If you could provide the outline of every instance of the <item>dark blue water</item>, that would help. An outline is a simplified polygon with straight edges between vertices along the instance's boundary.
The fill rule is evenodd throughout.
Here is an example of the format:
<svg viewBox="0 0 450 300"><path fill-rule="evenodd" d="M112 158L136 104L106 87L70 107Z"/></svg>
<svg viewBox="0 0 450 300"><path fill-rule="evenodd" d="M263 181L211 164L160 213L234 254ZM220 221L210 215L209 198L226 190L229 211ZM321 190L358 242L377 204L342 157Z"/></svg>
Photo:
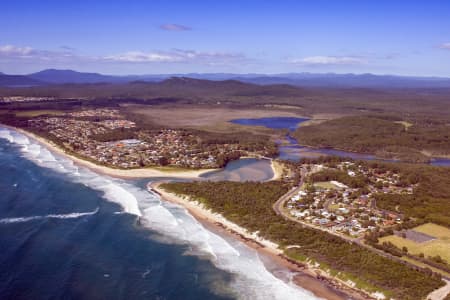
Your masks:
<svg viewBox="0 0 450 300"><path fill-rule="evenodd" d="M75 165L68 159L50 152L40 144L14 131L0 127L0 261L0 299L236 299L298 299L313 300L318 299L309 292L287 283L291 275L289 271L268 261L264 264L257 252L229 236L222 236L207 229L183 208L160 199L157 195L148 192L145 187L148 181L144 179L133 181L110 178Z"/></svg>
<svg viewBox="0 0 450 300"><path fill-rule="evenodd" d="M430 163L432 165L437 166L441 166L450 167L450 159L440 158L433 158Z"/></svg>
<svg viewBox="0 0 450 300"><path fill-rule="evenodd" d="M285 117L266 117L268 118L246 119L237 119L229 121L236 124L245 125L258 126L262 126L273 129L287 129L290 131L294 131L300 123L308 120L307 118Z"/></svg>
<svg viewBox="0 0 450 300"><path fill-rule="evenodd" d="M312 148L301 146L298 144L297 140L292 137L288 134L286 138L288 145L279 145L279 158L281 159L298 161L303 158L312 158L327 155L351 158L357 160L379 160L393 162L396 160L382 159L370 154L357 153L339 150L324 148ZM229 121L236 124L251 126L262 126L274 129L286 129L292 132L303 122L310 120L306 118L282 117L273 117L269 118L247 119L237 119ZM450 159L440 158L436 158L431 160L430 164L436 166L445 166L450 167Z"/></svg>
<svg viewBox="0 0 450 300"><path fill-rule="evenodd" d="M107 201L102 197L102 193L79 183L72 182L68 177L54 171L39 167L20 155L17 148L0 139L0 243L0 299L230 299L232 295L220 294L214 291L221 285L226 286L231 279L231 275L214 267L209 261L193 256L182 255L189 246L163 244L149 237L150 233L148 229L141 228L136 224L137 216L115 213L122 210L118 205ZM91 213L77 217L77 213ZM23 217L35 217L27 220Z"/></svg>

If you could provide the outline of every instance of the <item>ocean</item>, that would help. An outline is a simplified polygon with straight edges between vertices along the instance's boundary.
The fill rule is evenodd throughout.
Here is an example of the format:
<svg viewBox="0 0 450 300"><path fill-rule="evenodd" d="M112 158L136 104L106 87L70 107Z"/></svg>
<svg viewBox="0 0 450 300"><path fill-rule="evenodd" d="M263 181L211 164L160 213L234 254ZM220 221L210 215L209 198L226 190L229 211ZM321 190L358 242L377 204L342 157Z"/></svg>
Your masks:
<svg viewBox="0 0 450 300"><path fill-rule="evenodd" d="M122 180L98 174L76 165L69 159L52 153L40 144L13 130L0 127L0 264L0 299L301 299L306 300L318 299L309 292L290 283L291 272L279 268L275 273L269 271L256 251L229 237L224 237L210 231L192 217L184 208L161 200L158 195L148 192L145 187L149 180Z"/></svg>

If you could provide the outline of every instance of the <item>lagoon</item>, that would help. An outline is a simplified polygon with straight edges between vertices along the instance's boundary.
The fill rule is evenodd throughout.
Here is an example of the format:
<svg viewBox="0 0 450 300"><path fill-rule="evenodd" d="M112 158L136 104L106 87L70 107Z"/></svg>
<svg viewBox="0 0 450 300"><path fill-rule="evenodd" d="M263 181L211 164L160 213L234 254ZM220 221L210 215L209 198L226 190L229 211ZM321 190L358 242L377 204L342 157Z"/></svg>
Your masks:
<svg viewBox="0 0 450 300"><path fill-rule="evenodd" d="M301 123L310 119L305 118L286 117L265 117L267 118L244 119L236 119L229 121L232 123L241 125L254 126L263 126L267 128L276 129L286 129L290 131L294 131L298 126Z"/></svg>
<svg viewBox="0 0 450 300"><path fill-rule="evenodd" d="M345 151L327 148L313 148L302 146L289 134L299 127L301 123L310 120L307 118L283 117L272 117L268 118L242 119L235 119L230 121L231 123L249 126L263 126L267 128L289 130L283 142L279 142L279 159L298 161L303 158L311 158L323 156L331 156L348 157L357 160L378 160L394 162L396 160L383 159L371 154L359 153ZM430 163L431 165L438 166L443 166L450 167L450 159L442 158L433 158Z"/></svg>

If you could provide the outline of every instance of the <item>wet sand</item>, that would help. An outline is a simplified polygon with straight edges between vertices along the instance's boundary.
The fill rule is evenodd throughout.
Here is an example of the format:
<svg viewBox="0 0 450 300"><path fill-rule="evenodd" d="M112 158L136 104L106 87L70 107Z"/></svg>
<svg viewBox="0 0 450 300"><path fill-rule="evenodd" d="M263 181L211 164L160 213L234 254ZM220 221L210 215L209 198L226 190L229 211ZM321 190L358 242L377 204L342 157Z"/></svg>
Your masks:
<svg viewBox="0 0 450 300"><path fill-rule="evenodd" d="M50 141L43 138L32 133L19 128L1 125L23 134L37 141L53 152L66 157L78 164L101 174L124 179L149 178L169 178L194 179L205 178L209 180L250 181L259 181L276 180L281 177L280 168L274 160L265 160L253 158L244 158L240 160L230 162L225 168L219 169L208 169L192 170L182 169L178 170L174 168L170 170L163 170L156 168L122 169L116 169L96 164L67 153L64 149ZM250 159L250 163L246 162Z"/></svg>
<svg viewBox="0 0 450 300"><path fill-rule="evenodd" d="M267 257L275 263L295 273L293 282L302 288L312 292L318 297L323 299L336 300L353 299L358 300L373 299L359 291L355 290L332 278L322 271L311 266L293 260L284 255L282 250L280 250L277 244L250 233L245 229L229 221L219 214L214 213L202 207L195 202L188 200L166 191L159 187L163 181L149 183L148 188L152 191L157 193L164 200L181 205L187 209L191 215L192 215L207 228L220 234L231 236L243 242L248 246L258 251L259 254Z"/></svg>
<svg viewBox="0 0 450 300"><path fill-rule="evenodd" d="M69 158L77 164L81 165L101 174L120 178L129 179L158 177L171 178L182 178L193 179L198 178L202 175L212 171L216 171L217 169L186 170L178 170L174 168L173 170L162 170L155 168L124 169L116 169L100 165L94 163L80 158L70 154L56 144L32 133L19 128L12 127L4 125L0 125L9 128L37 141L53 152Z"/></svg>
<svg viewBox="0 0 450 300"><path fill-rule="evenodd" d="M155 182L150 187L163 198L163 199L183 206L197 219L206 227L220 234L236 238L257 251L279 265L296 273L293 279L294 282L303 288L312 292L317 296L321 298L334 300L351 299L371 299L356 292L346 288L323 275L319 276L321 270L316 270L308 266L294 261L285 256L282 251L278 249L278 245L248 233L245 229L227 220L220 215L213 213L202 208L190 201L184 200L172 194L166 192L158 187L162 182ZM153 169L142 169L126 170L114 169L94 164L71 155L53 143L31 133L17 128L9 127L41 143L51 151L67 157L72 160L77 164L84 166L96 172L111 176L123 178L149 178L153 177L166 178L184 178L191 179L198 178L202 175L216 170L182 171L167 172ZM273 160L265 160L269 163L259 170L263 172L267 180L275 180L281 176L281 168L275 164ZM250 167L250 170L243 170L244 177L239 177L238 181L255 179L258 169L252 171ZM267 168L271 169L271 174L267 174ZM262 161L254 159L258 162Z"/></svg>
<svg viewBox="0 0 450 300"><path fill-rule="evenodd" d="M262 181L275 180L280 177L279 170L274 167L274 163L270 160L263 159L249 158L242 158L239 160L233 161L228 163L226 167L223 169L207 173L200 176L202 178L213 181L234 181L238 182L249 181Z"/></svg>

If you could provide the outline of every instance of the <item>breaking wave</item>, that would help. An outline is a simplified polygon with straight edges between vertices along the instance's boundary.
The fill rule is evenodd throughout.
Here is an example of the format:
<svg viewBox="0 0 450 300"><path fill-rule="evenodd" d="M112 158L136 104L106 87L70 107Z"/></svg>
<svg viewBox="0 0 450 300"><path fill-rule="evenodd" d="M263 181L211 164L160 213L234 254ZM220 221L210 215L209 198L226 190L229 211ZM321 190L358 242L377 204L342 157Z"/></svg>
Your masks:
<svg viewBox="0 0 450 300"><path fill-rule="evenodd" d="M96 214L99 210L98 206L94 211L88 212L79 213L59 214L50 214L42 216L19 217L13 218L6 218L0 219L0 224L20 223L38 220L47 219L74 219L78 218L92 215Z"/></svg>
<svg viewBox="0 0 450 300"><path fill-rule="evenodd" d="M120 205L125 213L133 214L139 218L141 225L158 234L158 237L168 243L178 243L188 245L189 250L186 254L199 256L208 258L218 268L232 273L234 277L231 286L239 299L294 299L311 300L319 299L310 292L278 278L268 271L256 251L237 241L227 241L220 236L209 231L182 207L161 200L158 195L150 193L145 189L126 181L97 174L88 169L76 165L69 159L53 153L37 142L20 133L10 129L0 128L0 137L19 146L24 156L40 166L65 174L70 181L81 183L95 190L102 192L105 199ZM17 218L1 219L0 223L25 222L41 218L75 218L97 213L98 209L92 212L61 215L52 215Z"/></svg>

